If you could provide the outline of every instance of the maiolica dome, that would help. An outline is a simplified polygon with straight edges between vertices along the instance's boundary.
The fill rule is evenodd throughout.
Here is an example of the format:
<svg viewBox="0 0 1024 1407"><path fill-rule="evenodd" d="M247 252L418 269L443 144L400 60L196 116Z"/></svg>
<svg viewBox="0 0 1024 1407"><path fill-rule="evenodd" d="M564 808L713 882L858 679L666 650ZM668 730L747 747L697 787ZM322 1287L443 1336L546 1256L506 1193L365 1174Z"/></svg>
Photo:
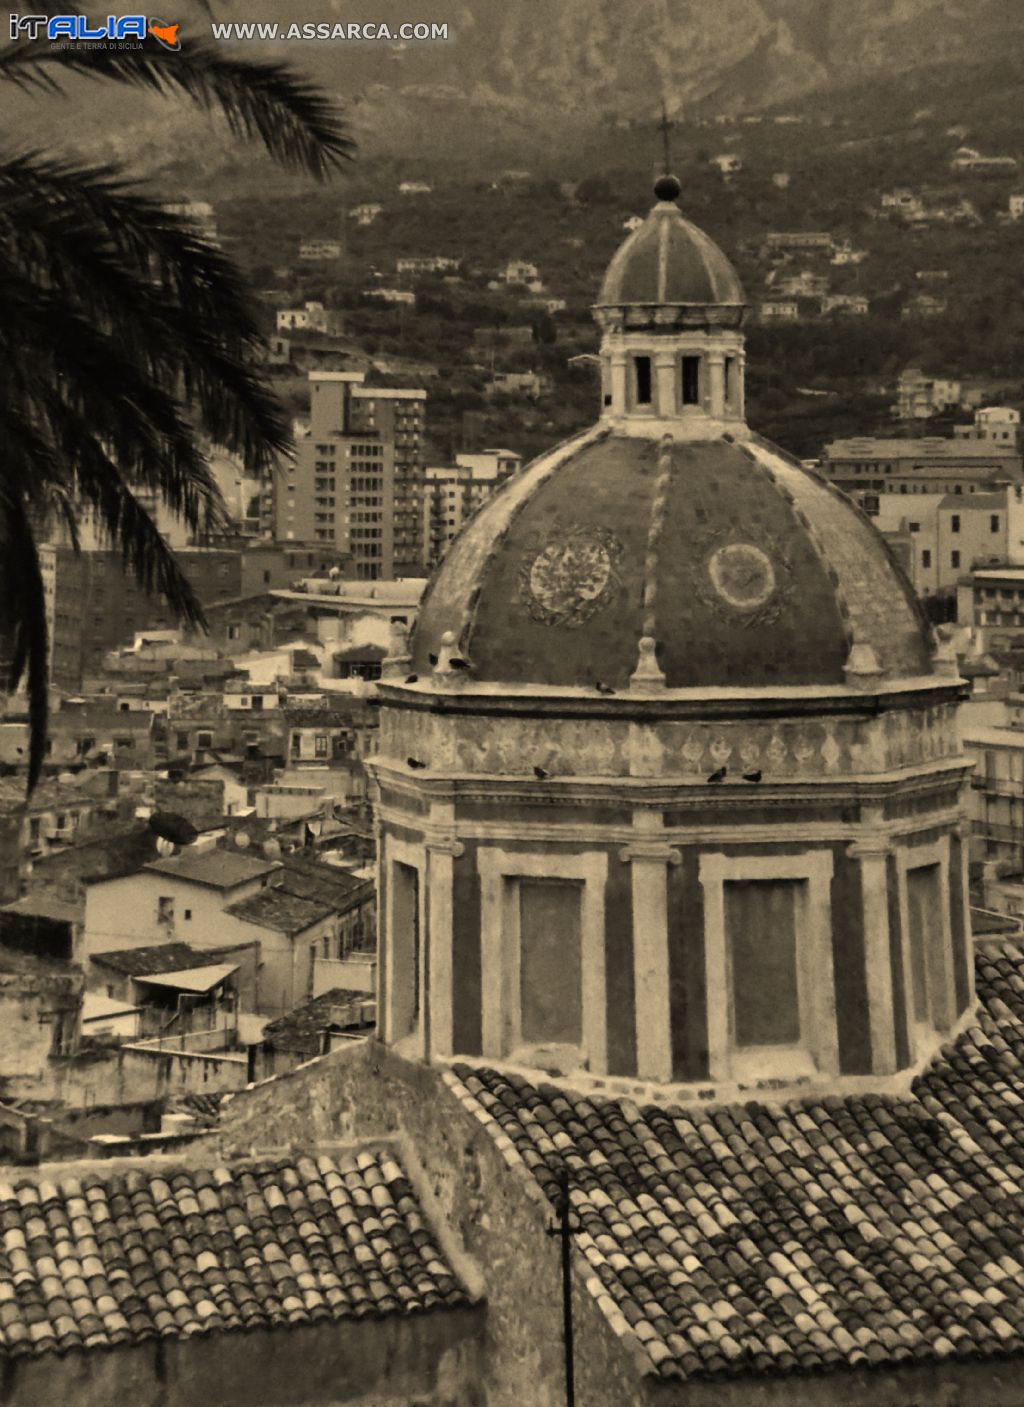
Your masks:
<svg viewBox="0 0 1024 1407"><path fill-rule="evenodd" d="M612 259L594 313L602 331L600 420L591 428L539 458L497 493L461 532L429 584L411 643L397 633L381 687L381 753L372 765L380 804L381 1034L386 1041L429 1058L473 1056L668 1089L679 1099L698 1084L906 1079L962 1019L973 998L966 902L966 768L955 721L962 684L946 647L937 647L908 582L872 524L841 492L748 429L744 409L743 289L725 254L677 210L678 182L663 177L655 207Z"/></svg>

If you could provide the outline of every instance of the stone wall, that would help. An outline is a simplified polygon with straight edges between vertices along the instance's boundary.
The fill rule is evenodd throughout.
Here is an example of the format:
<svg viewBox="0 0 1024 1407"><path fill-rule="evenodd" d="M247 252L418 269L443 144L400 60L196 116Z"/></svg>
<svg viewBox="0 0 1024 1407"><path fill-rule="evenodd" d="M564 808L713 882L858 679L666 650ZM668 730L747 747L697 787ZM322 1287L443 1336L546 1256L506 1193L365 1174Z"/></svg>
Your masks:
<svg viewBox="0 0 1024 1407"><path fill-rule="evenodd" d="M132 1407L322 1407L481 1407L478 1391L482 1310L444 1310L406 1316L396 1315L306 1326L167 1340L100 1350L6 1360L0 1397L5 1407L38 1407L66 1402L77 1407L104 1407L130 1403Z"/></svg>
<svg viewBox="0 0 1024 1407"><path fill-rule="evenodd" d="M546 1233L555 1218L539 1191L523 1172L509 1169L493 1141L442 1082L437 1071L406 1062L369 1041L355 1049L337 1052L234 1098L225 1109L220 1139L226 1157L282 1146L311 1147L340 1139L357 1141L384 1136L393 1139L425 1210L457 1274L472 1292L487 1291L486 1378L486 1407L565 1407L559 1243ZM590 1407L631 1407L642 1402L640 1367L609 1330L596 1303L578 1275L573 1299L577 1334L577 1401Z"/></svg>

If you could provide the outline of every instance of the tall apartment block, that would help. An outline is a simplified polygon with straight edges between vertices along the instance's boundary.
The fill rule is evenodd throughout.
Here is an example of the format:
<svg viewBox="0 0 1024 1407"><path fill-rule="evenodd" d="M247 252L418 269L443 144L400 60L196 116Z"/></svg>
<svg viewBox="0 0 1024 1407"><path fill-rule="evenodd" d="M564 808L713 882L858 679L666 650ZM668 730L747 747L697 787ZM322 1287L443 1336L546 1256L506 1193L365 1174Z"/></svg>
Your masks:
<svg viewBox="0 0 1024 1407"><path fill-rule="evenodd" d="M503 449L486 449L478 453L457 454L454 466L428 466L425 471L425 486L423 531L427 564L432 567L443 557L450 543L473 514L509 478L518 472L522 465L522 457L514 451Z"/></svg>
<svg viewBox="0 0 1024 1407"><path fill-rule="evenodd" d="M426 392L420 389L365 386L363 373L310 372L310 428L298 439L295 462L283 468L274 485L274 536L278 541L303 540L331 545L351 558L351 574L359 580L423 575L423 440Z"/></svg>

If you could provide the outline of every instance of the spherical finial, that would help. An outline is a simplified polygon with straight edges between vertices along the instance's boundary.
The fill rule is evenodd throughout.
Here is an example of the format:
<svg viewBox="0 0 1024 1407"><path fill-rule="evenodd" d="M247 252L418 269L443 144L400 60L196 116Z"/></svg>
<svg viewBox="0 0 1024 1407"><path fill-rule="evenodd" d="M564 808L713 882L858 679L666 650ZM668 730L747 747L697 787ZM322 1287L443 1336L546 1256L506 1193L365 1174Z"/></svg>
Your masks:
<svg viewBox="0 0 1024 1407"><path fill-rule="evenodd" d="M675 201L681 193L681 182L673 175L663 175L655 182L654 193L659 200L665 202Z"/></svg>

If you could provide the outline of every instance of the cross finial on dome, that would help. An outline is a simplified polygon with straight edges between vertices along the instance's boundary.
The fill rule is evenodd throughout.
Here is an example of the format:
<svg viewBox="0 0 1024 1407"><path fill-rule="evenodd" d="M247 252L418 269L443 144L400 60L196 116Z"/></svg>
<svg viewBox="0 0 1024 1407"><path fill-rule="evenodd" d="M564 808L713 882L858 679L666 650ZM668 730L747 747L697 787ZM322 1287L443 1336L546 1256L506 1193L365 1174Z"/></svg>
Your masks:
<svg viewBox="0 0 1024 1407"><path fill-rule="evenodd" d="M674 202L680 193L681 185L677 178L669 173L671 169L670 134L673 125L668 116L665 98L661 100L661 122L657 125L662 137L663 155L663 175L655 182L654 193L660 201Z"/></svg>

